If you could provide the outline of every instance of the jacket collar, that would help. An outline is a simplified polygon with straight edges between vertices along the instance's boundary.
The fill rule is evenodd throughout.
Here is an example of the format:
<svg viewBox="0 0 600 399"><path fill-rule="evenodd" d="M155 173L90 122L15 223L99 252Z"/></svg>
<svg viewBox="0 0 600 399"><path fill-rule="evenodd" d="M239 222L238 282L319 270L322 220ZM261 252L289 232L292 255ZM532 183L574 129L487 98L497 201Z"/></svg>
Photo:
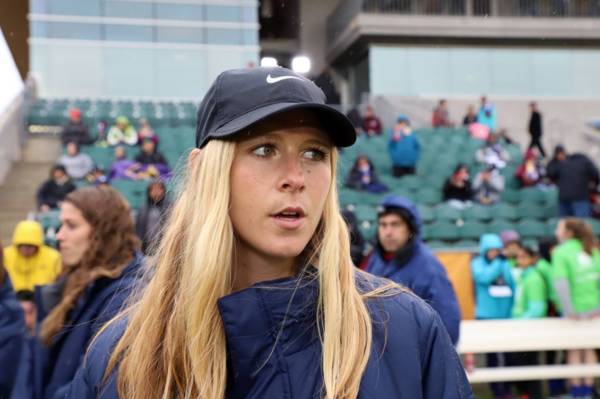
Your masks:
<svg viewBox="0 0 600 399"><path fill-rule="evenodd" d="M226 334L228 354L228 367L233 384L249 386L263 366L275 364L282 355L286 356L305 349L318 340L316 325L316 314L319 284L316 269L308 267L301 277L292 277L258 283L250 287L218 299L218 306Z"/></svg>

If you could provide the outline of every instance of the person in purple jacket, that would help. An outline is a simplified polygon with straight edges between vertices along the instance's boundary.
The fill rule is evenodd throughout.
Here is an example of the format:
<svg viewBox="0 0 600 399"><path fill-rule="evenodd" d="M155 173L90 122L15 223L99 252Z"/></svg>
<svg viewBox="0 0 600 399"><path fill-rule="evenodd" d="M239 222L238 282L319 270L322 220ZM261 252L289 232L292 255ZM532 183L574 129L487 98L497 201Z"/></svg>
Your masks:
<svg viewBox="0 0 600 399"><path fill-rule="evenodd" d="M351 261L349 234L338 204L336 174L337 148L354 144L356 130L344 115L325 104L325 94L311 81L287 69L278 67L231 70L219 75L199 107L195 149L189 154L186 178L168 217L147 285L128 309L110 323L94 342L66 397L75 398L224 398L231 399L286 398L290 399L443 398L471 398L472 394L460 361L437 313L416 296L392 282L380 279L357 270Z"/></svg>

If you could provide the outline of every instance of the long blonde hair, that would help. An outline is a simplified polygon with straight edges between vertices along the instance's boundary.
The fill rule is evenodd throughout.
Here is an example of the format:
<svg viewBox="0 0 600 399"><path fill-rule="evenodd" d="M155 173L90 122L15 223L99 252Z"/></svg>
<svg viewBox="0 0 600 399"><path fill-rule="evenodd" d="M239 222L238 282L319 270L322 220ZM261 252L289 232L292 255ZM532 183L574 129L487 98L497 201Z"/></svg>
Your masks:
<svg viewBox="0 0 600 399"><path fill-rule="evenodd" d="M234 231L229 217L230 179L229 173L236 151L235 142L214 140L207 144L201 160L192 159L181 193L172 210L163 239L157 250L155 273L139 299L132 304L127 314L128 326L113 352L106 373L106 377L118 366L118 389L120 397L131 399L170 398L224 398L227 378L225 333L217 306L218 299L232 292L232 274L235 245ZM314 265L318 271L319 293L317 308L318 329L322 346L322 367L324 397L328 399L354 398L358 395L361 378L370 356L372 332L371 320L362 296L355 284L355 269L350 258L349 237L346 225L340 214L337 196L336 169L337 153L334 148L331 156L332 180L320 226L312 241Z"/></svg>

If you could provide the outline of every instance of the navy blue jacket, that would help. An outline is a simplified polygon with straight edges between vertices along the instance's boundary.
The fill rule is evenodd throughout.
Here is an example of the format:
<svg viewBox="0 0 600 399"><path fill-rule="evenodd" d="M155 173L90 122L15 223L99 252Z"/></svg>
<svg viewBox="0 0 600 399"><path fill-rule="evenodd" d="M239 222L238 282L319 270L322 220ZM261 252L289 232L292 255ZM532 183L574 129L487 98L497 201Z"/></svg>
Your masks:
<svg viewBox="0 0 600 399"><path fill-rule="evenodd" d="M420 216L414 204L405 198L394 196L388 196L383 201L381 205L385 207L391 206L405 209L412 217L413 238L407 244L393 259L385 261L381 245L377 242L373 251L363 263L363 269L372 274L390 279L408 288L434 308L439 314L454 344L458 343L461 314L455 293L444 268L441 264L421 240L419 233L421 226Z"/></svg>
<svg viewBox="0 0 600 399"><path fill-rule="evenodd" d="M4 283L0 285L0 398L8 398L12 390L17 371L17 366L20 358L25 336L25 325L21 307L14 294L8 275L6 275Z"/></svg>
<svg viewBox="0 0 600 399"><path fill-rule="evenodd" d="M257 284L222 298L217 302L226 333L228 361L227 399L315 399L320 398L323 381L320 368L322 352L316 325L316 306L318 295L318 279L305 277L301 280L291 277ZM369 299L367 303L373 322L373 337L371 354L360 388L359 399L401 398L412 399L473 398L462 366L437 313L424 302L410 292L403 291L387 297ZM118 398L114 371L106 386L102 384L105 368L111 352L126 326L126 321L122 319L105 330L91 347L85 362L73 382L68 398L79 399L91 398L112 399ZM381 285L385 281L360 272L356 279L360 287Z"/></svg>
<svg viewBox="0 0 600 399"><path fill-rule="evenodd" d="M84 355L91 340L103 325L116 315L131 292L139 276L143 257L137 253L134 258L119 277L115 279L103 278L96 280L84 293L70 313L66 326L57 336L50 347L46 347L37 340L33 346L33 365L29 365L29 382L33 387L33 394L35 399L63 398L68 388L83 360ZM40 287L36 287L36 297L39 312L38 319L43 319L50 310L42 301Z"/></svg>

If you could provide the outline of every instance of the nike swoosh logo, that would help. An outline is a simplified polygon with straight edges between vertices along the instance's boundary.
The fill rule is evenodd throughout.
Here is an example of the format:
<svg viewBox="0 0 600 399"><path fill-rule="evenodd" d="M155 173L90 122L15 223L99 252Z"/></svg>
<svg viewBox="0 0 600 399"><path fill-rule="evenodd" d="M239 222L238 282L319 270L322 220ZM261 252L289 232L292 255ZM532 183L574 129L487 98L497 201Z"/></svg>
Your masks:
<svg viewBox="0 0 600 399"><path fill-rule="evenodd" d="M303 80L302 78L294 76L289 76L273 77L269 74L266 79L266 81L268 84L272 84L288 79L292 79Z"/></svg>

